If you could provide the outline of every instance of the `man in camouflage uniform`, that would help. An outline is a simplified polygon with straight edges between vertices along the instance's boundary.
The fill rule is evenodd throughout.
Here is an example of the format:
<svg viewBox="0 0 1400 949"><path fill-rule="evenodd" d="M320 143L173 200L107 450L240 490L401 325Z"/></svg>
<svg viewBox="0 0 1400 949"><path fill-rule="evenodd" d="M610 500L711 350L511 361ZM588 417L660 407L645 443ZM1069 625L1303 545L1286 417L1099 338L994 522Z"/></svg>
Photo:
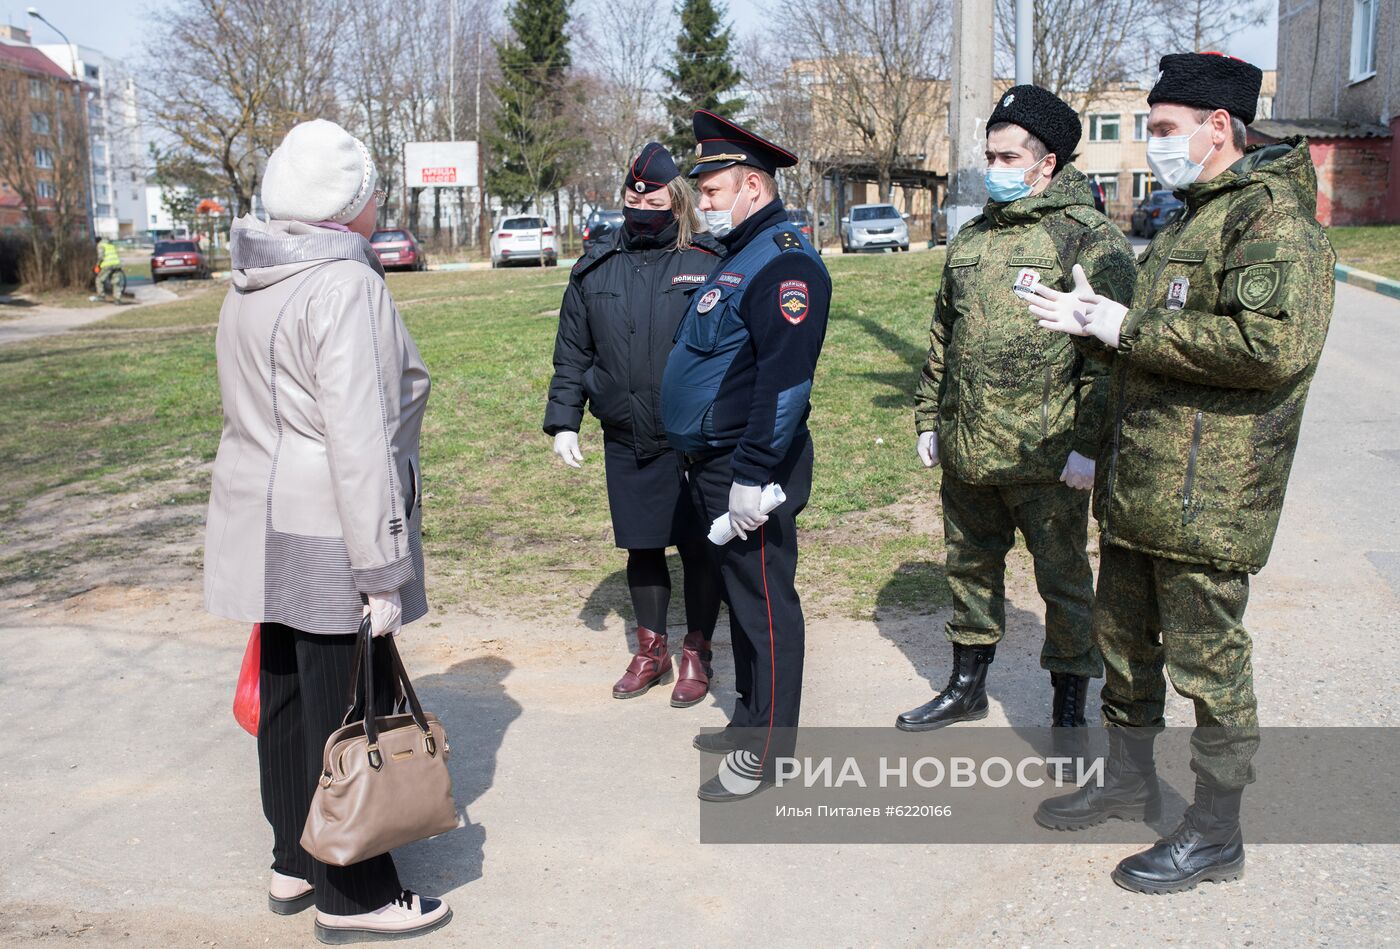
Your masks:
<svg viewBox="0 0 1400 949"><path fill-rule="evenodd" d="M1127 301L1134 282L1134 260L1125 236L1095 209L1086 177L1069 162L1080 136L1081 120L1071 107L1046 90L1023 84L1004 93L987 124L987 182L991 200L959 233L949 249L932 320L930 350L915 396L920 458L927 467L943 464L941 494L953 615L945 630L953 651L953 670L946 688L926 704L897 716L897 727L914 732L987 716L985 678L1005 629L1004 563L1019 528L1032 555L1038 589L1046 604L1045 640L1040 661L1053 680L1052 725L1082 727L1089 677L1102 675L1102 661L1091 639L1092 574L1086 550L1088 503L1106 405L1108 352L1040 332L1026 314L1024 297L1037 285L1070 290L1076 265L1108 293Z"/></svg>
<svg viewBox="0 0 1400 949"><path fill-rule="evenodd" d="M1140 261L1136 290L1129 308L1093 294L1040 292L1030 310L1046 328L1090 336L1114 350L1107 463L1099 469L1094 502L1103 542L1093 629L1107 666L1101 707L1111 740L1104 782L1042 803L1035 818L1048 828L1077 829L1115 817L1150 819L1160 807L1150 739L1164 726L1165 672L1178 692L1194 701L1197 725L1191 741L1196 797L1179 829L1150 849L1121 861L1112 876L1124 888L1155 893L1184 891L1203 881L1238 879L1245 864L1238 810L1258 740L1250 639L1242 624L1250 575L1263 567L1273 542L1309 386L1323 346L1333 305L1333 251L1315 219L1316 179L1305 140L1245 148L1245 127L1254 117L1262 73L1249 63L1217 54L1176 54L1161 59L1161 74L1150 95L1148 160L1160 185L1173 188L1187 205L1180 219L1159 232Z"/></svg>

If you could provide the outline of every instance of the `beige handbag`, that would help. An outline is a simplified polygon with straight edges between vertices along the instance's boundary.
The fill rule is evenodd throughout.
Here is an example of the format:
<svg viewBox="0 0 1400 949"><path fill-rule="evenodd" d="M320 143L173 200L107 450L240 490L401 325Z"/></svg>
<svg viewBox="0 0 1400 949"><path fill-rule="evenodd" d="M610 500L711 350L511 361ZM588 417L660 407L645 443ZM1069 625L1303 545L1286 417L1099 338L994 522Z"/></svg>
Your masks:
<svg viewBox="0 0 1400 949"><path fill-rule="evenodd" d="M328 865L345 866L374 857L406 844L447 832L461 825L454 800L448 765L450 750L445 732L437 717L424 713L405 670L392 636L373 638L367 616L359 629L346 722L357 707L355 677L362 678L365 719L343 725L329 736L323 754L323 768L301 838L301 846L314 858ZM377 642L391 653L394 675L402 691L399 711L392 715L375 717L372 652Z"/></svg>

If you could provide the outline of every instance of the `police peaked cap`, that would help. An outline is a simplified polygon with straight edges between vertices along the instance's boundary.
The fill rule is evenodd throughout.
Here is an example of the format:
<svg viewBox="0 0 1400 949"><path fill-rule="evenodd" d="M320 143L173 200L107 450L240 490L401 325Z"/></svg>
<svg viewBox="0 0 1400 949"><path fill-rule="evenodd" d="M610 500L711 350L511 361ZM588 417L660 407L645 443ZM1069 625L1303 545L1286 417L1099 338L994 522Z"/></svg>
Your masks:
<svg viewBox="0 0 1400 949"><path fill-rule="evenodd" d="M625 183L625 190L637 193L648 193L665 187L672 180L680 176L679 170L671 156L662 144L649 141L631 163Z"/></svg>
<svg viewBox="0 0 1400 949"><path fill-rule="evenodd" d="M1160 74L1148 97L1148 104L1171 103L1209 110L1224 109L1247 125L1255 119L1263 72L1256 66L1243 60L1216 52L1169 54L1162 57L1159 64Z"/></svg>
<svg viewBox="0 0 1400 949"><path fill-rule="evenodd" d="M738 165L747 165L773 175L778 168L794 166L799 161L796 155L717 114L701 109L693 114L693 130L697 142L695 164L689 176L696 177L704 173Z"/></svg>
<svg viewBox="0 0 1400 949"><path fill-rule="evenodd" d="M987 123L987 130L999 123L1010 123L1021 127L1041 141L1057 158L1057 170L1063 168L1070 160L1081 137L1081 123L1079 115L1073 108L1051 92L1034 85L1025 84L1012 87L1001 96Z"/></svg>

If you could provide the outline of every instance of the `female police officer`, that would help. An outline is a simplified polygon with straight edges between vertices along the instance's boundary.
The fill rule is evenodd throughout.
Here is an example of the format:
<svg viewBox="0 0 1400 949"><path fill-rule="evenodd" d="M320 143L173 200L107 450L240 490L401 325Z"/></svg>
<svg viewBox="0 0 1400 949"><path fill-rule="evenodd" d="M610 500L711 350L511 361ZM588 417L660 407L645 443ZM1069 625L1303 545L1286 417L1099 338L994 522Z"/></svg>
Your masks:
<svg viewBox="0 0 1400 949"><path fill-rule="evenodd" d="M543 431L554 436L554 451L568 466L581 467L578 434L585 402L602 424L607 488L616 546L628 550L627 577L637 622L637 652L613 691L614 698L630 698L643 694L672 673L665 629L671 588L664 548L677 545L683 563L687 630L671 705L684 708L700 702L708 692L711 669L711 639L720 601L718 576L706 550L705 528L689 502L678 457L667 442L661 420L660 381L677 328L695 288L704 283L717 259L718 242L701 232L692 192L661 144L648 143L631 165L625 184L624 227L610 240L594 247L573 267L562 305Z"/></svg>

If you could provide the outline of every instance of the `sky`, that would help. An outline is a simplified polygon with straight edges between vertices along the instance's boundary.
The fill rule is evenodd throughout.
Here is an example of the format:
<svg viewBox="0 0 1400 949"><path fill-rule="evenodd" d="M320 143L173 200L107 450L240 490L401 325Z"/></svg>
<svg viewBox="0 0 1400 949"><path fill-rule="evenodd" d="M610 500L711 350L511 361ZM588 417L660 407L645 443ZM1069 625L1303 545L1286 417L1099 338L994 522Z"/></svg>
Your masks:
<svg viewBox="0 0 1400 949"><path fill-rule="evenodd" d="M0 22L32 27L36 43L61 43L61 39L44 25L28 17L25 9L32 4L76 44L92 47L118 59L136 59L149 32L148 23L159 23L159 17L147 12L160 7L159 0L0 0ZM1228 44L1225 51L1267 69L1275 67L1277 36L1277 8L1272 7L1268 24L1261 28L1242 31ZM742 0L729 0L729 11L737 31L744 35L766 28L772 16L764 14L768 4Z"/></svg>

